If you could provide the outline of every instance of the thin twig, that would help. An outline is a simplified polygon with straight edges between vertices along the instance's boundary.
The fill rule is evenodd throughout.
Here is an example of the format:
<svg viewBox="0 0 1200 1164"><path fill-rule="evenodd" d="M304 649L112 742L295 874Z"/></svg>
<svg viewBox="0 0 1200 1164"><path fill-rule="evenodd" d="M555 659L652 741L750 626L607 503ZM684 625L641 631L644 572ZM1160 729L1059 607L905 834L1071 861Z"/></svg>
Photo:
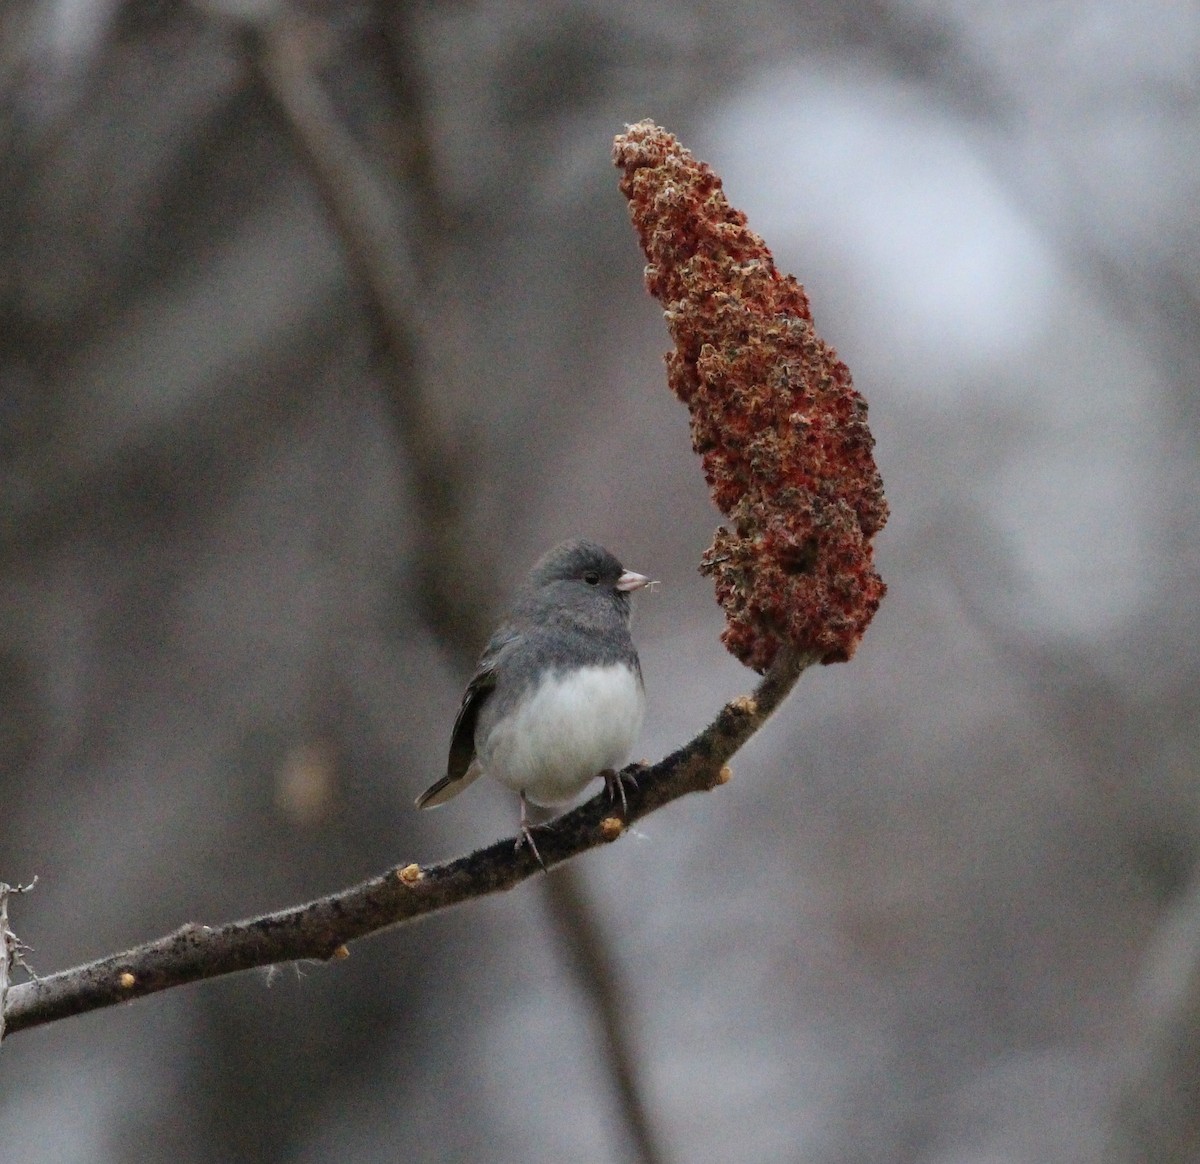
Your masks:
<svg viewBox="0 0 1200 1164"><path fill-rule="evenodd" d="M297 959L327 959L345 956L347 943L413 919L516 886L542 870L527 845L518 850L510 837L462 858L427 867L397 866L346 890L282 911L214 927L192 923L156 941L9 989L5 1016L9 1034L178 986ZM652 767L627 769L637 777L637 786L627 785L628 810L621 818L603 792L536 832L541 858L547 869L618 838L628 825L690 792L712 789L728 779L727 761L763 725L814 659L783 653L750 696L740 696L724 706L712 723L690 742Z"/></svg>
<svg viewBox="0 0 1200 1164"><path fill-rule="evenodd" d="M11 970L15 967L21 968L32 978L36 980L36 976L26 961L24 956L30 948L10 929L8 919L8 905L10 896L23 894L33 889L37 882L36 875L29 884L13 886L0 881L0 1042L6 1034L5 1013Z"/></svg>

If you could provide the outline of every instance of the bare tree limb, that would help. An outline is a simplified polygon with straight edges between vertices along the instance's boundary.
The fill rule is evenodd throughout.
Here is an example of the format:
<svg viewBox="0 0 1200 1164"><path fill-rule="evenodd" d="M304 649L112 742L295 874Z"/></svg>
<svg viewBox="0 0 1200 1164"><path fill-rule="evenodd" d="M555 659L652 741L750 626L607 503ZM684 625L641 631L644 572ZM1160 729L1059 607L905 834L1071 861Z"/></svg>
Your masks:
<svg viewBox="0 0 1200 1164"><path fill-rule="evenodd" d="M469 855L433 866L399 865L351 888L281 911L213 927L192 923L158 940L9 989L4 1018L9 1034L179 986L286 961L345 957L348 943L404 922L516 886L542 870L527 845L518 850L509 838ZM628 825L690 792L709 790L729 780L727 762L765 722L815 658L783 651L751 695L734 698L694 740L651 767L626 769L638 782L628 790L628 811L618 814L603 792L537 832L537 846L547 869L618 838Z"/></svg>

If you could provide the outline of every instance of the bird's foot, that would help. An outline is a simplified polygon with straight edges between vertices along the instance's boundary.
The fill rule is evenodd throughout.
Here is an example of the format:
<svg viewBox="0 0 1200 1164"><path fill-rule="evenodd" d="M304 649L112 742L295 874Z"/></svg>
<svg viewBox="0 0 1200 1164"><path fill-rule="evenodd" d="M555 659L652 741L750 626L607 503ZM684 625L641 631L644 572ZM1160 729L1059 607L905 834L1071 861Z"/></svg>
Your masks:
<svg viewBox="0 0 1200 1164"><path fill-rule="evenodd" d="M525 794L523 791L520 795L521 810L520 823L520 833L515 844L515 849L518 853L523 845L527 844L538 863L545 872L546 866L541 856L533 837L532 829L528 820L528 808Z"/></svg>
<svg viewBox="0 0 1200 1164"><path fill-rule="evenodd" d="M604 771L600 774L605 783L610 803L619 797L623 814L627 815L628 809L625 787L627 781L635 790L638 786L636 776L631 772L622 772L609 769Z"/></svg>

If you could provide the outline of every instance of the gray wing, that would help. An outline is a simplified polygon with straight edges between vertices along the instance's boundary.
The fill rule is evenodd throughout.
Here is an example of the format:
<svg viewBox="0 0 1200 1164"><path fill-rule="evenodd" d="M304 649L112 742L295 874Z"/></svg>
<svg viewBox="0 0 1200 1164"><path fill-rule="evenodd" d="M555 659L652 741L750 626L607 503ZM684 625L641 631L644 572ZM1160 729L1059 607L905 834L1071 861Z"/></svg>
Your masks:
<svg viewBox="0 0 1200 1164"><path fill-rule="evenodd" d="M447 802L471 784L482 772L475 758L474 734L479 713L496 686L496 666L501 651L518 637L515 632L506 630L496 634L488 645L466 690L453 727L446 774L418 797L416 801L417 808L432 808Z"/></svg>

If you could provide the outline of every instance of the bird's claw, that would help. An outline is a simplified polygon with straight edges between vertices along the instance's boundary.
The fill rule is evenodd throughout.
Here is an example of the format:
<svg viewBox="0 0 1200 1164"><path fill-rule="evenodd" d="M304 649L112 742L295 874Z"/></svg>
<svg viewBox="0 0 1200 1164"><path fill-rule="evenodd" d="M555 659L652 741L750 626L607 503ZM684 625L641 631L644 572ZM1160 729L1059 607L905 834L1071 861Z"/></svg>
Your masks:
<svg viewBox="0 0 1200 1164"><path fill-rule="evenodd" d="M523 790L520 796L521 812L519 832L515 845L515 851L519 853L523 845L527 844L538 863L544 871L548 871L534 840L532 830L528 821L526 796Z"/></svg>
<svg viewBox="0 0 1200 1164"><path fill-rule="evenodd" d="M636 777L632 772L627 773L611 770L607 770L600 774L605 782L608 797L611 804L619 795L623 815L627 815L628 809L625 782L627 781L636 789L638 785Z"/></svg>

